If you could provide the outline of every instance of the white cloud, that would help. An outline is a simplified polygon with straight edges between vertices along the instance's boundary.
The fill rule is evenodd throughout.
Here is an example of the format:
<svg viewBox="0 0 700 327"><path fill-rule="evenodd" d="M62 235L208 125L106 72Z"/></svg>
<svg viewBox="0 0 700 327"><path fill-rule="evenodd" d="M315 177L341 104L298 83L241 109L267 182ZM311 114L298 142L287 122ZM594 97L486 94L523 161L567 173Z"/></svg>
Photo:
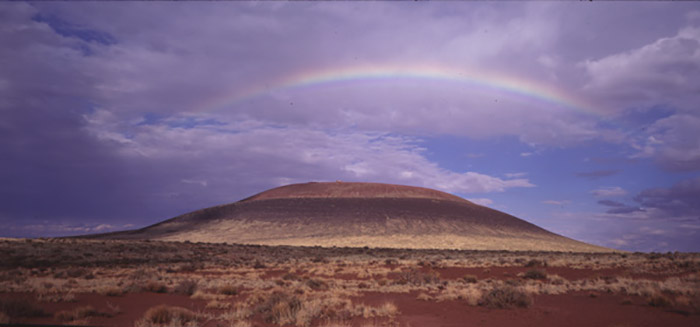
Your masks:
<svg viewBox="0 0 700 327"><path fill-rule="evenodd" d="M186 179L182 179L181 181L182 183L191 184L195 184L203 186L201 187L206 187L208 184L209 183L205 180L198 180Z"/></svg>
<svg viewBox="0 0 700 327"><path fill-rule="evenodd" d="M490 206L492 203L493 205L493 200L486 198L469 198L468 200L474 203L484 206Z"/></svg>
<svg viewBox="0 0 700 327"><path fill-rule="evenodd" d="M87 117L88 130L103 142L110 142L113 137L120 146L123 157L136 159L145 156L153 160L162 160L175 163L180 162L200 170L195 172L199 178L180 177L182 183L208 185L222 180L220 175L224 172L228 175L227 179L244 176L264 178L269 182L280 179L299 180L351 180L380 181L428 187L455 193L477 193L500 192L516 187L534 187L526 178L511 178L503 179L475 172L457 172L445 169L423 156L424 149L416 145L416 139L380 133L355 131L331 132L303 127L262 125L245 121L228 124L222 122L212 125L197 125L189 127L173 127L166 123L146 125L129 125ZM210 162L221 163L219 167L209 171ZM120 141L128 135L129 142ZM97 111L96 116L104 116Z"/></svg>
<svg viewBox="0 0 700 327"><path fill-rule="evenodd" d="M696 105L700 102L700 96L696 86L700 84L700 49L700 27L684 27L674 36L661 38L652 43L633 50L607 56L597 60L588 60L582 64L590 78L584 89L594 97L604 99L608 105L608 112L619 112L628 108L641 106L646 107L662 104L666 105L671 104L686 110L694 110Z"/></svg>
<svg viewBox="0 0 700 327"><path fill-rule="evenodd" d="M598 197L617 197L626 195L628 193L624 189L618 186L614 186L612 187L604 187L591 191L591 195L592 194Z"/></svg>
<svg viewBox="0 0 700 327"><path fill-rule="evenodd" d="M545 200L541 202L544 204L546 204L560 206L567 205L565 204L569 204L572 202L569 200Z"/></svg>
<svg viewBox="0 0 700 327"><path fill-rule="evenodd" d="M678 114L658 120L647 128L646 138L633 146L639 151L632 157L649 157L653 158L663 167L669 170L676 171L691 171L700 170L700 137L698 137L698 131L700 131L700 117L686 114Z"/></svg>

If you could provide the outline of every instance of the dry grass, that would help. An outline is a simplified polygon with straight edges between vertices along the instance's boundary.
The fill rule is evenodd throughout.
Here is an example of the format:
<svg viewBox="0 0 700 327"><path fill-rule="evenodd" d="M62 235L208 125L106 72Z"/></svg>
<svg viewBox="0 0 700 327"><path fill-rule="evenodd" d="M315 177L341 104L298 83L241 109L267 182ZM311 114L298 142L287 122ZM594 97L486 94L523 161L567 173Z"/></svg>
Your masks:
<svg viewBox="0 0 700 327"><path fill-rule="evenodd" d="M184 308L164 305L158 305L147 310L142 319L136 322L135 327L142 327L188 327L197 326L197 315L190 310Z"/></svg>
<svg viewBox="0 0 700 327"><path fill-rule="evenodd" d="M360 297L367 292L398 294L416 293L417 299L424 301L462 301L471 306L480 305L492 308L527 307L533 295L584 292L599 294L615 294L634 299L635 303L647 300L648 305L689 312L700 312L700 254L594 254L519 252L494 252L352 248L305 248L186 243L61 240L37 240L30 242L0 241L0 293L25 292L34 296L34 300L24 300L24 305L0 300L0 312L10 319L44 315L35 302L69 302L75 294L92 292L107 296L116 296L144 290L189 295L192 299L205 301L204 316L228 326L244 326L262 318L270 324L294 326L344 325L351 319L377 319L384 325L401 312L393 302L374 307L352 302L353 297ZM582 278L569 280L553 273L559 267L585 269L589 272L598 269L615 269L623 273L613 274L608 271ZM139 322L141 327L164 325L145 316ZM186 321L176 316L171 324L183 326L197 324L196 319ZM510 267L510 276L491 273L500 267ZM659 300L659 294L667 300Z"/></svg>
<svg viewBox="0 0 700 327"><path fill-rule="evenodd" d="M508 286L501 286L503 287L498 287L483 295L478 305L480 305L492 308L503 309L513 308L515 307L526 308L533 304L530 296L521 290Z"/></svg>
<svg viewBox="0 0 700 327"><path fill-rule="evenodd" d="M17 318L21 317L25 318L40 317L46 316L45 312L34 304L24 299L19 298L17 299L5 299L7 300L0 299L0 312L11 318Z"/></svg>
<svg viewBox="0 0 700 327"><path fill-rule="evenodd" d="M225 295L238 295L239 293L240 292L238 287L234 285L223 285L225 286L221 286L218 290L218 293Z"/></svg>
<svg viewBox="0 0 700 327"><path fill-rule="evenodd" d="M67 323L75 325L78 325L89 322L89 318L94 317L105 316L105 314L98 311L91 306L86 306L78 307L72 310L67 310L59 311L54 314L54 319L58 321L63 323Z"/></svg>
<svg viewBox="0 0 700 327"><path fill-rule="evenodd" d="M75 296L73 292L64 292L56 290L47 290L49 291L38 292L37 297L37 301L42 302L54 303L63 302L75 302Z"/></svg>
<svg viewBox="0 0 700 327"><path fill-rule="evenodd" d="M198 282L192 279L187 279L180 282L174 287L173 292L178 294L193 295L197 289L198 287Z"/></svg>

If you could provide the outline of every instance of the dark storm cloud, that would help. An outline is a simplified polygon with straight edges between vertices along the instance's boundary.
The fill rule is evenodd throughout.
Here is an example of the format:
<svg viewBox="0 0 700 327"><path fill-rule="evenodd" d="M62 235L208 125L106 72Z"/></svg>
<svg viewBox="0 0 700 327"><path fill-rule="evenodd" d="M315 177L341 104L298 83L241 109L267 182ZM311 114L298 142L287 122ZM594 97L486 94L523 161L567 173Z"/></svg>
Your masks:
<svg viewBox="0 0 700 327"><path fill-rule="evenodd" d="M660 211L659 218L686 218L696 220L700 220L700 182L700 178L696 178L682 181L669 188L656 188L644 190L634 197L635 201L645 208L652 208Z"/></svg>
<svg viewBox="0 0 700 327"><path fill-rule="evenodd" d="M612 208L606 210L606 213L611 214L626 214L643 211L640 207L630 206L620 202L609 200L598 200L598 204Z"/></svg>

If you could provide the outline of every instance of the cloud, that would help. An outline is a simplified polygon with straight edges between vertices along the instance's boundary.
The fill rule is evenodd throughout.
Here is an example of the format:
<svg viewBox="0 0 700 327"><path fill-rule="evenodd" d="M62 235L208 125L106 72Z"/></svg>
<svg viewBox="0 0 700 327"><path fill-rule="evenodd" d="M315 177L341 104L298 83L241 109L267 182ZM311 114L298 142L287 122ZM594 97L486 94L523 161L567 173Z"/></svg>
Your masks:
<svg viewBox="0 0 700 327"><path fill-rule="evenodd" d="M693 225L700 220L700 204L697 200L700 196L700 176L699 178L689 179L681 181L667 188L662 187L645 189L635 195L633 198L637 205L629 205L621 202L609 200L599 200L598 204L609 207L605 214L598 216L605 219L626 219L650 221L665 222L677 222L679 226L683 224L688 224Z"/></svg>
<svg viewBox="0 0 700 327"><path fill-rule="evenodd" d="M194 177L180 178L184 183L205 180L211 185L222 178L221 173L234 174L225 179L249 177L269 183L272 179L283 178L300 181L309 180L345 180L384 181L429 187L455 193L478 193L501 192L514 187L530 187L535 186L524 178L502 179L474 172L456 172L445 169L430 161L422 154L425 150L417 145L417 139L383 133L354 131L330 132L298 126L282 126L250 121L239 121L229 124L221 122L211 125L192 125L184 127L168 124L169 120L146 125L130 125L110 120L111 115L98 111L86 117L88 131L102 142L109 144L119 144L122 157L131 159L147 158L151 160L180 163L182 171L190 170ZM210 161L219 162L221 166L211 167Z"/></svg>
<svg viewBox="0 0 700 327"><path fill-rule="evenodd" d="M51 237L75 235L103 233L131 228L134 226L130 224L89 223L73 223L46 221L33 221L18 223L14 221L10 222L5 222L0 219L0 226L4 231L3 236L16 237Z"/></svg>
<svg viewBox="0 0 700 327"><path fill-rule="evenodd" d="M671 114L648 124L640 124L636 132L629 132L627 142L638 151L631 158L652 158L663 168L672 171L700 171L700 140L697 136L697 132L700 128L700 117L697 112L700 95L695 85L700 85L700 26L689 25L680 29L675 35L660 38L650 43L634 49L606 56L596 60L587 60L582 64L590 78L584 89L590 96L602 102L607 114L630 120L630 116L648 114L656 108L662 107Z"/></svg>
<svg viewBox="0 0 700 327"><path fill-rule="evenodd" d="M560 206L562 206L571 203L571 201L569 200L546 200L541 202L544 204Z"/></svg>
<svg viewBox="0 0 700 327"><path fill-rule="evenodd" d="M627 191L618 186L615 186L611 187L604 187L591 191L590 193L597 197L614 197L623 196L627 194Z"/></svg>
<svg viewBox="0 0 700 327"><path fill-rule="evenodd" d="M610 207L622 207L626 206L626 205L620 202L609 200L599 200L598 203L599 204Z"/></svg>
<svg viewBox="0 0 700 327"><path fill-rule="evenodd" d="M619 170L596 170L598 171L581 172L575 173L575 175L581 177L593 180L599 179L599 178L611 176L616 174L619 173Z"/></svg>
<svg viewBox="0 0 700 327"><path fill-rule="evenodd" d="M657 120L647 128L647 133L643 134L646 138L634 145L640 151L633 156L638 157L653 157L659 165L664 168L671 171L695 171L700 170L700 138L697 136L700 129L700 117L686 114L677 114L669 117Z"/></svg>
<svg viewBox="0 0 700 327"><path fill-rule="evenodd" d="M468 200L474 203L484 206L489 206L493 204L493 200L486 198L469 198Z"/></svg>
<svg viewBox="0 0 700 327"><path fill-rule="evenodd" d="M695 221L700 220L700 189L700 178L685 180L677 183L669 188L657 188L647 189L642 191L634 197L634 200L640 204L640 206L657 210L655 217L663 219L687 219Z"/></svg>
<svg viewBox="0 0 700 327"><path fill-rule="evenodd" d="M683 28L674 36L661 38L639 48L612 55L596 60L586 60L583 65L590 78L584 89L593 96L607 101L610 109L619 108L613 110L627 109L631 107L650 107L660 104L669 104L687 110L695 109L696 104L700 102L700 95L694 85L700 85L700 74L690 72L700 72L700 27L689 26Z"/></svg>

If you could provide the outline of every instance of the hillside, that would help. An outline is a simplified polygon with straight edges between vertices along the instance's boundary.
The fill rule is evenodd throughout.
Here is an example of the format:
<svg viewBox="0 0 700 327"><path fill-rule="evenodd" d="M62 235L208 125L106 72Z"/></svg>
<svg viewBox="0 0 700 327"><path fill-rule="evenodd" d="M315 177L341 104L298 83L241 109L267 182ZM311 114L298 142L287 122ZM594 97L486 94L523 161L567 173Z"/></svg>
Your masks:
<svg viewBox="0 0 700 327"><path fill-rule="evenodd" d="M388 184L335 182L295 184L279 187L252 196L237 202L194 211L139 230L96 235L95 238L217 242L276 245L375 247L534 251L606 252L612 250L576 241L550 232L518 218L496 210L475 204L459 197L432 189Z"/></svg>

